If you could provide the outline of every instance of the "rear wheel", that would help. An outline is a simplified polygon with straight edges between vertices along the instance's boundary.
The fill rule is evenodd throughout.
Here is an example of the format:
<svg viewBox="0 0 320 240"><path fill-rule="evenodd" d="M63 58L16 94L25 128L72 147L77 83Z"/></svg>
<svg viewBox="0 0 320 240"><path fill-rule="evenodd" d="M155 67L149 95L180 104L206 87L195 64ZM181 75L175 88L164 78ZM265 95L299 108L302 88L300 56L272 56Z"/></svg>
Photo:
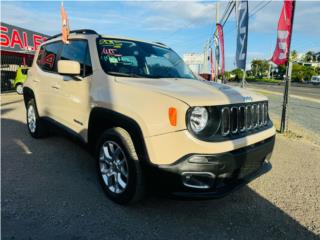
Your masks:
<svg viewBox="0 0 320 240"><path fill-rule="evenodd" d="M20 82L20 84L17 84L16 87L16 91L19 95L23 94L23 86Z"/></svg>
<svg viewBox="0 0 320 240"><path fill-rule="evenodd" d="M47 126L46 126L44 121L39 117L36 105L34 99L32 99L28 102L27 107L27 125L30 135L35 138L40 138L46 136L47 134Z"/></svg>
<svg viewBox="0 0 320 240"><path fill-rule="evenodd" d="M144 184L142 170L129 134L124 129L118 128L114 128L105 131L98 142L97 156L98 160L98 170L101 183L108 197L113 201L120 204L125 204L135 202L143 198L144 192Z"/></svg>

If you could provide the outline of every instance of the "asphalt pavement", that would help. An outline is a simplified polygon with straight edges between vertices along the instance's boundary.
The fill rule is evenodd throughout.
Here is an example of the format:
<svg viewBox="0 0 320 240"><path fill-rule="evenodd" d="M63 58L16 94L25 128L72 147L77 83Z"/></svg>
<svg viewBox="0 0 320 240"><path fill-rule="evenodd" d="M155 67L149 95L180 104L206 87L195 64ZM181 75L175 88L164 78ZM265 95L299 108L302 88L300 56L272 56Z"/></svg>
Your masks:
<svg viewBox="0 0 320 240"><path fill-rule="evenodd" d="M168 196L149 195L143 202L133 206L120 206L108 200L100 187L97 178L95 161L83 146L60 134L53 134L48 138L36 140L30 137L25 126L25 111L21 97L14 94L4 94L1 100L1 187L1 227L2 239L161 239L319 239L320 229L320 201L319 197L320 187L320 147L300 139L288 139L282 136L277 137L275 150L272 159L273 168L270 172L241 189L222 199L202 201L187 201L172 199Z"/></svg>
<svg viewBox="0 0 320 240"><path fill-rule="evenodd" d="M312 85L308 84L310 85L300 86L291 85L289 89L289 93L292 95L315 99L320 100L320 85ZM263 84L249 83L248 87L258 88L283 94L284 90L284 85L268 84Z"/></svg>

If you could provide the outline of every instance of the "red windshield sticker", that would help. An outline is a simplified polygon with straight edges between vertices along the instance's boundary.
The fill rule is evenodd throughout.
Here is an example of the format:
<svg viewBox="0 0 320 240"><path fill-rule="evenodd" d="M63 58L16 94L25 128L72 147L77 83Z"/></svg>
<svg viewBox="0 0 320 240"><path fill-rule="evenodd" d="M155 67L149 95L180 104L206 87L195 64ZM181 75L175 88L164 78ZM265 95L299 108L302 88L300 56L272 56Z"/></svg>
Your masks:
<svg viewBox="0 0 320 240"><path fill-rule="evenodd" d="M103 48L101 53L102 55L106 55L110 56L119 57L123 55L116 53L117 49L111 48Z"/></svg>

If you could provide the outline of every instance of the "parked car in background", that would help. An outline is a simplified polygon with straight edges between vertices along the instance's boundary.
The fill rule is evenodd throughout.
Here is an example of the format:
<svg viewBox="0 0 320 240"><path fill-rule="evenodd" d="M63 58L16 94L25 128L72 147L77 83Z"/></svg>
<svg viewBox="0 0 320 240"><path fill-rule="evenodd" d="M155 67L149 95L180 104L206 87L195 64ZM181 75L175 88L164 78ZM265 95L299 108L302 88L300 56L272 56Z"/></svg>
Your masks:
<svg viewBox="0 0 320 240"><path fill-rule="evenodd" d="M16 72L16 76L13 83L13 87L15 88L17 93L19 94L23 94L23 85L26 79L27 79L28 67L26 66L19 66Z"/></svg>
<svg viewBox="0 0 320 240"><path fill-rule="evenodd" d="M92 30L71 31L68 44L62 44L61 35L54 36L43 43L37 52L23 89L28 129L32 137L39 138L46 135L48 121L61 127L72 133L87 144L96 157L98 174L103 188L109 198L118 203L123 204L141 199L147 185L155 190L157 185L179 196L203 198L220 197L245 184L271 169L270 158L275 140L275 129L268 114L268 100L265 96L243 89L197 79L177 53L162 43L150 43L138 40L101 35Z"/></svg>
<svg viewBox="0 0 320 240"><path fill-rule="evenodd" d="M309 81L313 84L316 85L320 84L320 76L312 76L311 80Z"/></svg>

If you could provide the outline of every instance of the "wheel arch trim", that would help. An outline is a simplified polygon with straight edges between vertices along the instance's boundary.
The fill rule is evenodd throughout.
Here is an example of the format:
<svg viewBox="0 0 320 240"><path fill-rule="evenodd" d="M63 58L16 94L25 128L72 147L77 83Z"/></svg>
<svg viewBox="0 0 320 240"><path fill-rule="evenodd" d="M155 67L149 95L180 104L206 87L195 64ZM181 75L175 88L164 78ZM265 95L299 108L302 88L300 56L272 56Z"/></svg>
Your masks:
<svg viewBox="0 0 320 240"><path fill-rule="evenodd" d="M88 144L93 147L98 139L100 134L105 130L117 127L121 128L127 131L131 138L135 148L140 160L144 162L150 162L143 133L141 128L137 122L133 119L127 116L109 109L104 108L100 107L94 107L90 113L88 124L87 139Z"/></svg>

